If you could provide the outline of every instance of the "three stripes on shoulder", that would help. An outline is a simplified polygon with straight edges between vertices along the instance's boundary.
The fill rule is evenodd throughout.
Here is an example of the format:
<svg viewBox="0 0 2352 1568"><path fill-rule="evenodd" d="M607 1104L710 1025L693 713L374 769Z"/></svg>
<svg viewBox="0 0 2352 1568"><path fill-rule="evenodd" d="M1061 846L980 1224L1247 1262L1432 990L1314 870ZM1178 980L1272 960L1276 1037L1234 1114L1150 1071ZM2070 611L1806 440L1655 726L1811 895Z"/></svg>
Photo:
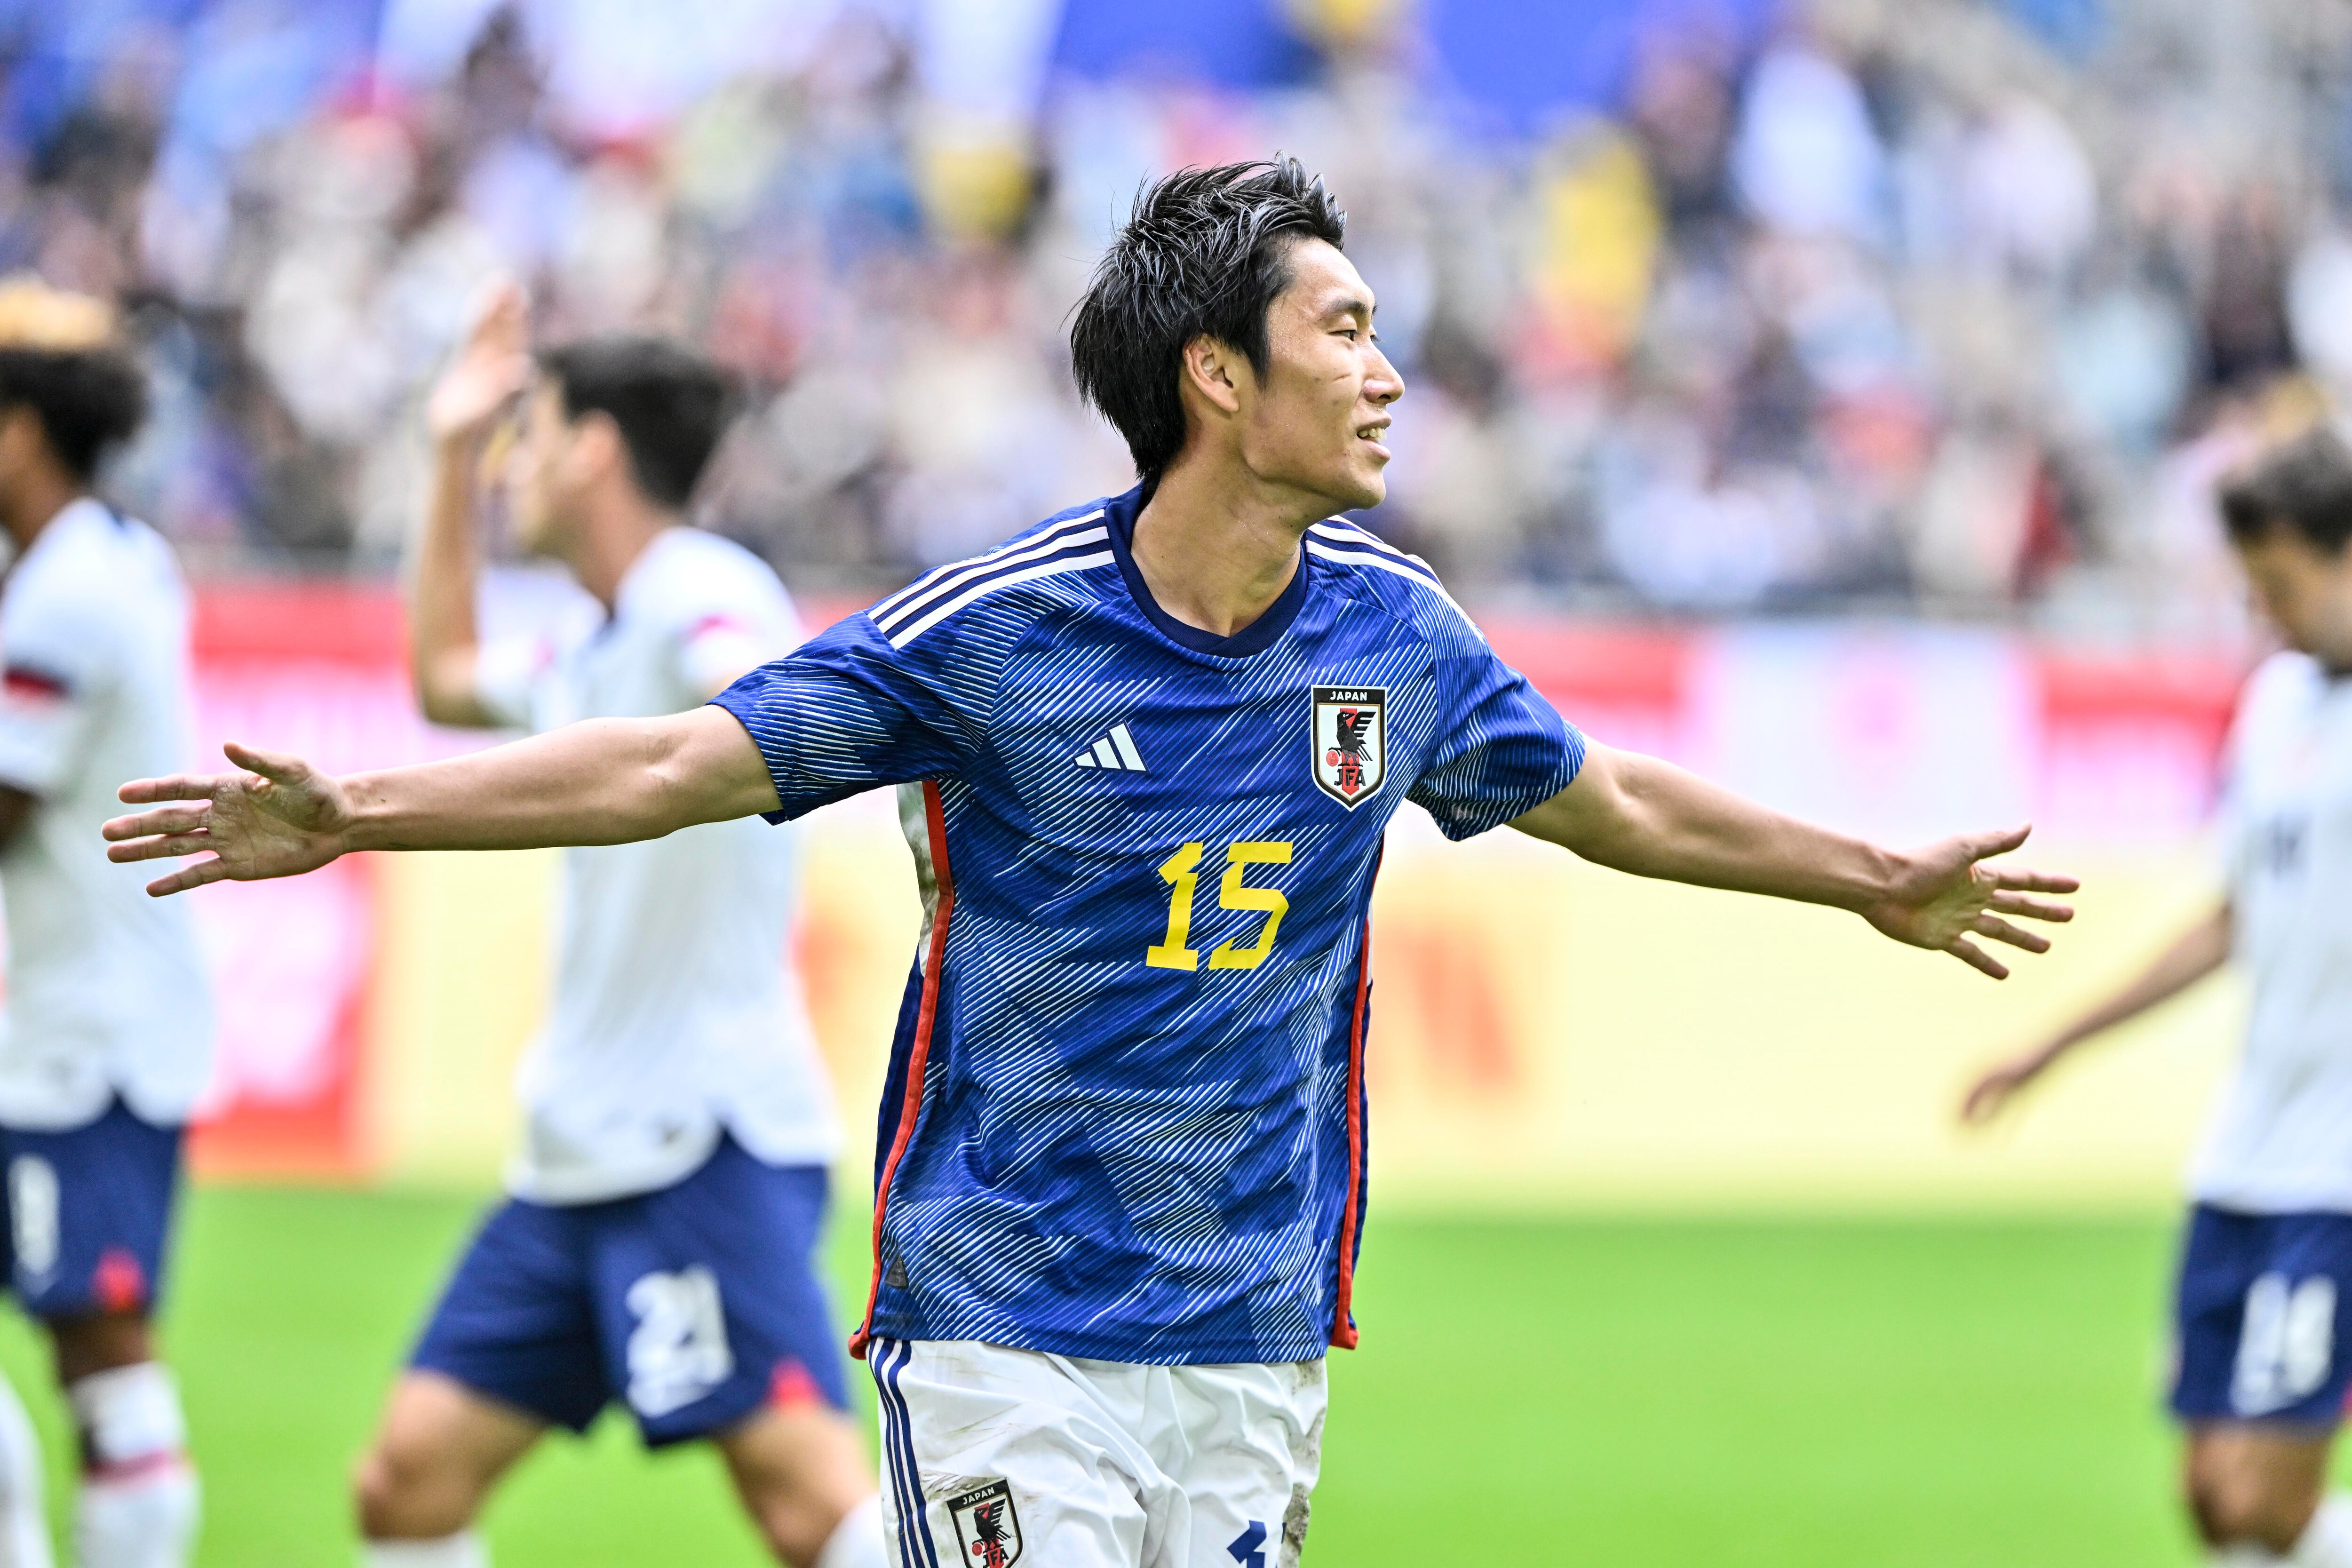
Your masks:
<svg viewBox="0 0 2352 1568"><path fill-rule="evenodd" d="M1116 771L1147 772L1145 765L1127 725L1122 722L1113 727L1105 736L1095 741L1090 750L1079 752L1073 760L1081 768L1099 768Z"/></svg>

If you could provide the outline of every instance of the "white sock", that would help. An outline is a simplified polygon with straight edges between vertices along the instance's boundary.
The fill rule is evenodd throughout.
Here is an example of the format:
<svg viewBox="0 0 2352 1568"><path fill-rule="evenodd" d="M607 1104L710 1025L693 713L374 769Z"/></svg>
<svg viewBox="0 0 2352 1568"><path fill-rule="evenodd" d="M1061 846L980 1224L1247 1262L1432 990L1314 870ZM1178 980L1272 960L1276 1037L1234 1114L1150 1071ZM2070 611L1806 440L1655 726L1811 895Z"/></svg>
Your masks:
<svg viewBox="0 0 2352 1568"><path fill-rule="evenodd" d="M373 1541L363 1543L361 1555L362 1568L488 1568L490 1559L486 1544L475 1531L468 1529L439 1539Z"/></svg>
<svg viewBox="0 0 2352 1568"><path fill-rule="evenodd" d="M185 1425L171 1373L159 1363L151 1361L82 1377L66 1390L83 1436L86 1463L77 1503L79 1561L83 1568L184 1568L191 1557L200 1509L197 1478L185 1452Z"/></svg>
<svg viewBox="0 0 2352 1568"><path fill-rule="evenodd" d="M2352 1568L2352 1496L2338 1490L2323 1498L2311 1521L2284 1562L2295 1568Z"/></svg>
<svg viewBox="0 0 2352 1568"><path fill-rule="evenodd" d="M816 1558L814 1568L888 1568L888 1556L885 1541L879 1494L870 1498L843 1517Z"/></svg>
<svg viewBox="0 0 2352 1568"><path fill-rule="evenodd" d="M38 1443L27 1415L11 1384L0 1377L0 1568L52 1568L53 1555L47 1531Z"/></svg>

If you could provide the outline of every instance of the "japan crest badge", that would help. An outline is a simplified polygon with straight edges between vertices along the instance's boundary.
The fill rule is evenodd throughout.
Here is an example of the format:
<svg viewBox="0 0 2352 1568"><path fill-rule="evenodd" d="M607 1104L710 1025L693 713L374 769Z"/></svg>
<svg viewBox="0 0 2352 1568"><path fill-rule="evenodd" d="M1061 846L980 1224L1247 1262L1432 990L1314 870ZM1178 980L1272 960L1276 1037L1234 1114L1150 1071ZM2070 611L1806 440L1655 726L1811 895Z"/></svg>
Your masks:
<svg viewBox="0 0 2352 1568"><path fill-rule="evenodd" d="M1386 738L1383 719L1386 697L1384 687L1312 687L1312 759L1315 782L1323 792L1350 810L1378 792L1385 777Z"/></svg>
<svg viewBox="0 0 2352 1568"><path fill-rule="evenodd" d="M948 1500L965 1568L1008 1568L1022 1558L1023 1540L1009 1483L1000 1479L950 1497Z"/></svg>

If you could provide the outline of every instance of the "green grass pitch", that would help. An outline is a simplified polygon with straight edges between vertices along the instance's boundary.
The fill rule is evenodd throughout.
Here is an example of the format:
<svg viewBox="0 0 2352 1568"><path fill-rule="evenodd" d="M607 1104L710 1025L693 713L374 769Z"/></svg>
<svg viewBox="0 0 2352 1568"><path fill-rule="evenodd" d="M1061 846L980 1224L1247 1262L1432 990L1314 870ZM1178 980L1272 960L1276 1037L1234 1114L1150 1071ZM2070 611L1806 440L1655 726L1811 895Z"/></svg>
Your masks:
<svg viewBox="0 0 2352 1568"><path fill-rule="evenodd" d="M1497 1563L1921 1568L2032 1564L2147 1568L2193 1561L2169 1500L2170 1437L2154 1407L2170 1234L2161 1222L1465 1221L1374 1217L1359 1294L1364 1348L1333 1357L1331 1424L1307 1559L1334 1568ZM477 1205L452 1198L214 1186L194 1192L185 1215L168 1329L207 1487L202 1561L208 1565L347 1565L353 1560L343 1479L383 1389ZM501 1568L610 1563L754 1564L762 1561L709 1455L690 1449L647 1460L625 1424L608 1418L589 1441L545 1444L495 1503L487 1524ZM31 1332L15 1320L0 1334L0 1357L42 1425L58 1502L66 1486L59 1413ZM855 1226L841 1226L834 1250L845 1298L864 1289Z"/></svg>

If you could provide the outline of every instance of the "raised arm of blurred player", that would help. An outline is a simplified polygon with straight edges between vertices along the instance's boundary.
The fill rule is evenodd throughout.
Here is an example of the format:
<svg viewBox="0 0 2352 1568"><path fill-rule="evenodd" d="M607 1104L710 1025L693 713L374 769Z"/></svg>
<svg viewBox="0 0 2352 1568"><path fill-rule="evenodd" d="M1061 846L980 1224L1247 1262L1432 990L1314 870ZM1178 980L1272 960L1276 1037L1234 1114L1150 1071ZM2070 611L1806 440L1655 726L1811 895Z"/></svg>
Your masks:
<svg viewBox="0 0 2352 1568"><path fill-rule="evenodd" d="M767 766L741 723L719 707L702 707L688 712L640 720L593 720L447 761L336 778L293 756L230 745L226 754L243 772L134 781L119 791L128 804L169 803L104 825L115 861L210 855L148 885L158 897L222 879L252 880L302 874L355 849L501 849L609 844L658 837L686 826L775 809L779 799Z"/></svg>
<svg viewBox="0 0 2352 1568"><path fill-rule="evenodd" d="M480 648L475 611L480 555L477 513L485 452L491 435L529 384L533 366L528 345L527 301L518 284L503 279L493 287L466 343L428 397L425 416L433 445L434 471L425 519L414 545L410 565L410 631L412 670L419 705L427 719L446 725L486 727L497 722L478 696L477 667Z"/></svg>
<svg viewBox="0 0 2352 1568"><path fill-rule="evenodd" d="M1986 1071L1968 1091L1959 1112L1964 1121L1984 1124L1998 1116L2021 1090L2079 1046L2174 997L2222 967L2229 958L2232 942L2233 912L2224 900L2171 944L2137 976L2108 1000L2086 1013L2044 1044Z"/></svg>
<svg viewBox="0 0 2352 1568"><path fill-rule="evenodd" d="M2048 939L2011 924L2006 915L2055 922L2072 919L2072 909L2036 895L2074 891L2074 879L1979 864L2021 847L2029 828L1949 838L1913 853L1891 851L1785 816L1655 758L1595 744L1573 784L1511 825L1525 833L1561 845L1584 858L1628 873L1832 906L1856 912L1885 935L1907 944L1950 952L1996 980L2007 977L2008 970L1970 939L1979 936L2038 953L2049 948Z"/></svg>

